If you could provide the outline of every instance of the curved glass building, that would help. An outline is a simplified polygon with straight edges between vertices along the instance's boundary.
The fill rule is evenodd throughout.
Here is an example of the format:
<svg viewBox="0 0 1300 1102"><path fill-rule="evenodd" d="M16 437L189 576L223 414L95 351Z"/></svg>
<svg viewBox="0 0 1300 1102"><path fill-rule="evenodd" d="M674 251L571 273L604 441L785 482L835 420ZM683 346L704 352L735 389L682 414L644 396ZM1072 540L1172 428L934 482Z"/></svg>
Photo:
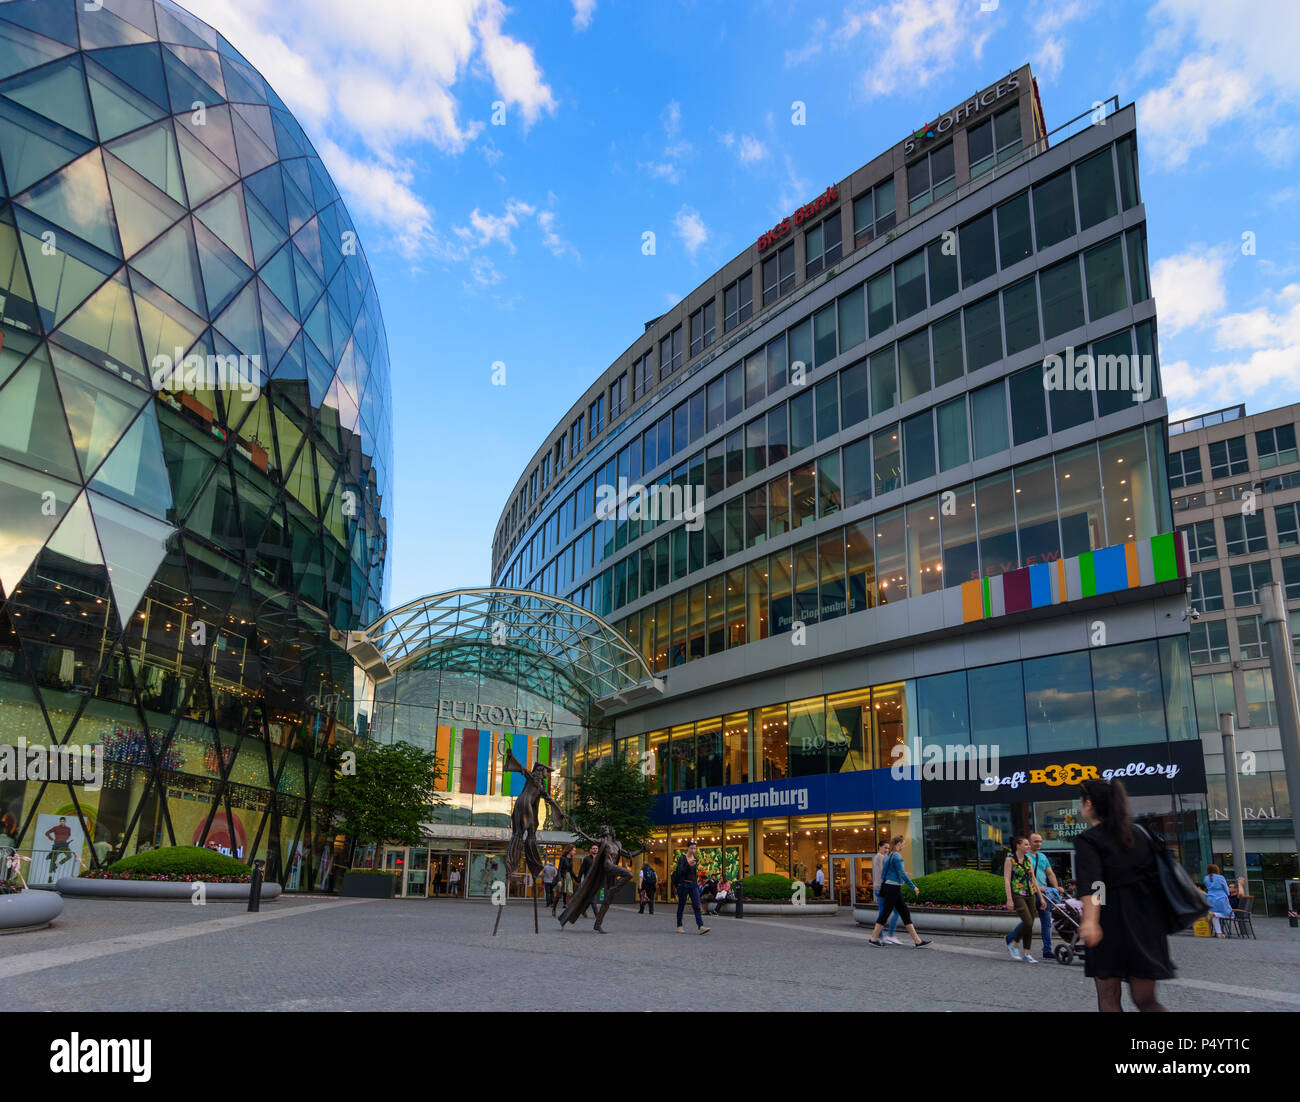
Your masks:
<svg viewBox="0 0 1300 1102"><path fill-rule="evenodd" d="M1187 552L1169 510L1165 438L1134 109L1112 102L1047 132L1033 76L1027 66L1006 75L756 234L754 243L641 332L543 440L509 496L493 539L493 583L562 596L614 622L667 684L662 697L608 702L613 732L594 731L565 751L568 778L611 752L653 765L658 789L660 883L685 838L701 838L708 864L824 881L844 904L871 898L871 856L880 837L905 836L911 872L993 864L1013 833L1041 832L1064 880L1078 829L1073 783L1080 776L1124 775L1140 812L1158 823L1189 864L1208 860L1204 775L1192 697L1186 621Z"/></svg>
<svg viewBox="0 0 1300 1102"><path fill-rule="evenodd" d="M340 643L383 609L392 475L388 352L376 289L348 212L309 140L269 83L219 34L167 0L107 0L95 11L74 0L0 4L0 745L23 749L64 744L73 754L9 754L0 789L0 841L32 859L27 878L42 883L152 846L201 844L268 861L268 875L292 888L316 884L332 859L319 817L323 756L331 744L354 736L353 665ZM86 766L78 780L68 758Z"/></svg>

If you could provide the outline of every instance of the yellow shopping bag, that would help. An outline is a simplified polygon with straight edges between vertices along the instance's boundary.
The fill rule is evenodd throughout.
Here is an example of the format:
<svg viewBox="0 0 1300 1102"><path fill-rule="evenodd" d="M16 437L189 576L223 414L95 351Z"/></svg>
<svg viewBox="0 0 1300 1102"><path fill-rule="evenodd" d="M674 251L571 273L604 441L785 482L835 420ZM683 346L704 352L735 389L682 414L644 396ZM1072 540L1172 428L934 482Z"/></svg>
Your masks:
<svg viewBox="0 0 1300 1102"><path fill-rule="evenodd" d="M1196 921L1193 926L1194 935L1197 937L1210 937L1212 933L1210 922L1208 918L1201 918Z"/></svg>

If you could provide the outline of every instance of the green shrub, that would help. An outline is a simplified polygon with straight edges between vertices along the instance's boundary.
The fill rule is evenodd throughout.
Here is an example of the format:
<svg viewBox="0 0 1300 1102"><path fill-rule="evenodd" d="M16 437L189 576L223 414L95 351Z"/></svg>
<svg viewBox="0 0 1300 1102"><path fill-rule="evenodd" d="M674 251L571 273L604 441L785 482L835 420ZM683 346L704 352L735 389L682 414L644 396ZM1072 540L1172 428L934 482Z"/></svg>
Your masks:
<svg viewBox="0 0 1300 1102"><path fill-rule="evenodd" d="M904 885L903 899L910 904L914 902L966 906L987 906L1000 907L1005 904L1006 896L1003 878L993 873L968 869L949 869L915 879L917 893L913 893Z"/></svg>
<svg viewBox="0 0 1300 1102"><path fill-rule="evenodd" d="M742 879L740 883L745 900L766 901L790 901L793 895L795 881L783 875L771 873L753 874ZM806 896L811 900L811 891Z"/></svg>
<svg viewBox="0 0 1300 1102"><path fill-rule="evenodd" d="M378 875L391 877L396 874L388 870L372 869L347 869L346 876Z"/></svg>
<svg viewBox="0 0 1300 1102"><path fill-rule="evenodd" d="M124 858L112 864L108 870L110 876L128 873L146 876L173 876L198 878L224 876L250 876L252 869L244 862L208 849L194 846L177 846L157 849Z"/></svg>

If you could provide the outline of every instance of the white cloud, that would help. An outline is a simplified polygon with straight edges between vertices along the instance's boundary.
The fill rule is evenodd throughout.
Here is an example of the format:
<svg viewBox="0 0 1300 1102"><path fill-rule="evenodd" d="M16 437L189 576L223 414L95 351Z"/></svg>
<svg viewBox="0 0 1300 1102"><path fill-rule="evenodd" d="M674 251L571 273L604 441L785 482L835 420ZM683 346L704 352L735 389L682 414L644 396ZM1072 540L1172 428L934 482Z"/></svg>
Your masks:
<svg viewBox="0 0 1300 1102"><path fill-rule="evenodd" d="M661 122L668 139L674 138L680 130L681 118L681 109L679 101L673 100L666 106L661 114Z"/></svg>
<svg viewBox="0 0 1300 1102"><path fill-rule="evenodd" d="M1053 80L1059 75L1064 66L1067 37L1062 33L1067 25L1080 19L1090 13L1092 4L1083 0L1070 0L1053 5L1036 5L1027 10L1033 33L1038 40L1034 65L1036 75L1045 80Z"/></svg>
<svg viewBox="0 0 1300 1102"><path fill-rule="evenodd" d="M679 101L673 100L668 103L660 114L660 122L667 140L662 153L662 160L638 161L638 167L648 172L654 179L663 179L675 184L681 179L679 162L692 154L694 146L688 141L679 137L681 126L681 107Z"/></svg>
<svg viewBox="0 0 1300 1102"><path fill-rule="evenodd" d="M674 219L675 235L682 240L688 256L694 259L700 249L710 238L710 232L697 211L685 205L678 211Z"/></svg>
<svg viewBox="0 0 1300 1102"><path fill-rule="evenodd" d="M573 28L580 31L587 29L591 24L597 5L597 0L572 0L574 12L573 19Z"/></svg>
<svg viewBox="0 0 1300 1102"><path fill-rule="evenodd" d="M556 212L552 209L538 210L537 217L538 225L541 231L543 244L555 257L560 257L567 253L571 253L576 259L581 259L576 247L560 236L556 229L557 217ZM550 203L556 201L553 194L549 196Z"/></svg>
<svg viewBox="0 0 1300 1102"><path fill-rule="evenodd" d="M1224 69L1216 59L1208 54L1185 59L1172 80L1164 86L1142 96L1138 103L1138 115L1146 146L1168 168L1176 168L1187 162L1193 150L1206 143L1213 128L1230 120L1253 105L1257 92L1244 74Z"/></svg>
<svg viewBox="0 0 1300 1102"><path fill-rule="evenodd" d="M984 44L996 29L994 19L962 0L890 0L868 7L861 2L845 9L845 23L836 36L837 45L844 47L866 31L874 59L861 77L862 90L867 99L917 87L925 87L969 57L980 61Z"/></svg>
<svg viewBox="0 0 1300 1102"><path fill-rule="evenodd" d="M503 33L507 10L501 0L441 0L437 3L412 4L407 0L315 0L309 5L284 4L276 0L186 0L191 12L220 30L257 69L268 77L321 151L330 150L330 165L350 206L375 220L404 250L439 247L430 211L414 192L412 166L421 147L430 145L443 154L459 154L482 134L484 122L465 117L460 99L464 82L471 77L487 80L494 94L528 126L557 106L529 46Z"/></svg>
<svg viewBox="0 0 1300 1102"><path fill-rule="evenodd" d="M749 165L764 160L768 155L768 150L764 143L750 135L742 135L738 155L742 164Z"/></svg>
<svg viewBox="0 0 1300 1102"><path fill-rule="evenodd" d="M469 226L454 226L454 231L460 238L476 247L481 247L496 243L504 244L512 254L517 250L511 238L511 232L519 226L521 217L531 217L537 208L520 200L509 199L502 215L483 214L476 206L469 216Z"/></svg>
<svg viewBox="0 0 1300 1102"><path fill-rule="evenodd" d="M471 274L476 283L482 286L490 286L500 283L504 277L489 258L480 255L473 258L470 265Z"/></svg>
<svg viewBox="0 0 1300 1102"><path fill-rule="evenodd" d="M1186 329L1209 324L1226 303L1224 276L1227 265L1227 254L1222 250L1197 250L1193 249L1174 256L1163 258L1153 265L1151 275L1162 334L1172 335Z"/></svg>
<svg viewBox="0 0 1300 1102"><path fill-rule="evenodd" d="M790 68L800 65L821 53L824 46L828 24L824 18L819 17L814 22L811 29L811 36L805 45L797 49L786 49L784 56L785 67Z"/></svg>
<svg viewBox="0 0 1300 1102"><path fill-rule="evenodd" d="M786 176L775 208L778 212L787 213L790 209L807 201L807 192L811 185L808 179L802 177L798 174L791 156L787 154L783 157Z"/></svg>

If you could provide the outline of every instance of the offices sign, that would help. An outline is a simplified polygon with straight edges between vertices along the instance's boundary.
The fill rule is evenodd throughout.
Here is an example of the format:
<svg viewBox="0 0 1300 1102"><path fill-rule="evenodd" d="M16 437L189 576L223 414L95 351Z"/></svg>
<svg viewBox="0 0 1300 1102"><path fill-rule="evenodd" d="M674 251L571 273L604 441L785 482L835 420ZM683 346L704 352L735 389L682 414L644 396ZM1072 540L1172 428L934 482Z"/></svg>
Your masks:
<svg viewBox="0 0 1300 1102"><path fill-rule="evenodd" d="M1018 91L1020 84L1018 75L1013 74L952 110L916 132L904 141L904 155L909 156L922 144L947 134L957 123L970 120L974 116L995 104L1005 96Z"/></svg>

